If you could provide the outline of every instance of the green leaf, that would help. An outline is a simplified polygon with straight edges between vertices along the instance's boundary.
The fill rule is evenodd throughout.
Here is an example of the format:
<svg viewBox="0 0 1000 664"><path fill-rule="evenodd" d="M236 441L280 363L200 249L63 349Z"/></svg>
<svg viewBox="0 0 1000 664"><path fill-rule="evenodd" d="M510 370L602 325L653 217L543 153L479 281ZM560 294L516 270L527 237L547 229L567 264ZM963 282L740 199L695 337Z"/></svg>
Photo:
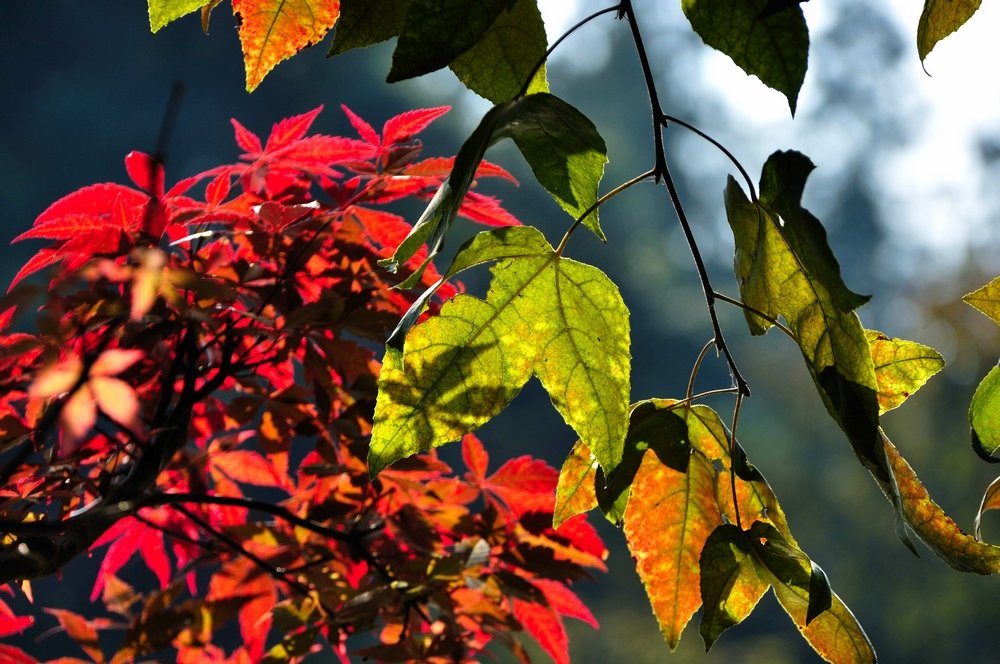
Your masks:
<svg viewBox="0 0 1000 664"><path fill-rule="evenodd" d="M503 10L507 8L508 0L412 0L406 12L405 23L400 32L387 81L391 83L426 74L446 66L477 43L484 35Z"/></svg>
<svg viewBox="0 0 1000 664"><path fill-rule="evenodd" d="M436 255L474 178L480 163L489 147L503 138L512 138L524 155L540 183L547 188L561 206L572 214L581 214L596 201L599 182L607 159L604 141L587 118L569 104L547 93L538 93L497 105L487 112L471 136L464 142L457 155L449 178L442 184L410 232L397 248L392 257L378 263L391 271L413 256L425 242L430 248L428 261ZM583 223L603 239L595 209Z"/></svg>
<svg viewBox="0 0 1000 664"><path fill-rule="evenodd" d="M335 27L335 32L328 56L334 56L356 48L362 48L385 41L398 35L405 25L406 14L411 0L340 0L340 17Z"/></svg>
<svg viewBox="0 0 1000 664"><path fill-rule="evenodd" d="M749 542L743 532L733 524L717 526L705 543L700 556L700 588L704 611L699 630L708 651L725 630L740 623L750 614L769 587L769 583L761 580L757 573L755 561Z"/></svg>
<svg viewBox="0 0 1000 664"><path fill-rule="evenodd" d="M864 330L870 347L876 375L879 409L881 414L898 407L907 398L924 385L929 378L941 370L945 363L943 357L933 348L911 341L890 338L876 330Z"/></svg>
<svg viewBox="0 0 1000 664"><path fill-rule="evenodd" d="M577 109L551 94L538 93L524 97L511 110L503 125L498 126L499 137L512 138L531 168L538 182L547 189L559 205L574 218L578 218L597 201L599 184L608 160L605 142L591 121ZM582 222L604 242L605 237L599 225L598 212L595 208Z"/></svg>
<svg viewBox="0 0 1000 664"><path fill-rule="evenodd" d="M967 294L963 297L963 301L975 308L1000 325L1000 277L997 277L979 289Z"/></svg>
<svg viewBox="0 0 1000 664"><path fill-rule="evenodd" d="M1000 446L1000 367L994 367L977 387L970 405L969 414L973 447L981 457L990 462L998 462L993 456Z"/></svg>
<svg viewBox="0 0 1000 664"><path fill-rule="evenodd" d="M587 446L581 441L577 441L561 467L556 490L555 503L553 511L553 527L557 528L564 522L576 515L587 512L598 505L595 489L595 481L599 465Z"/></svg>
<svg viewBox="0 0 1000 664"><path fill-rule="evenodd" d="M624 519L624 530L628 546L665 640L672 650L677 647L683 630L701 604L699 560L704 543L712 532L722 521L715 494L715 470L708 460L683 445L688 451L686 468L678 470L664 464L654 452L647 451L636 474ZM682 421L671 413L674 420Z"/></svg>
<svg viewBox="0 0 1000 664"><path fill-rule="evenodd" d="M805 156L794 152L776 152L770 156L762 171L760 200L751 203L734 179L730 178L725 193L726 213L736 241L736 274L744 302L773 318L785 317L829 413L845 432L858 458L870 469L888 495L893 494L879 434L877 388L874 366L864 330L853 310L868 299L850 291L842 281L839 266L828 245L821 223L799 204L805 181L813 166ZM770 322L748 313L747 320L752 333L759 334L770 328Z"/></svg>
<svg viewBox="0 0 1000 664"><path fill-rule="evenodd" d="M495 103L509 100L519 94L536 66L544 58L547 47L545 28L535 0L517 0L511 10L501 13L477 43L450 63L449 67L469 89ZM531 92L548 92L543 68L538 84Z"/></svg>
<svg viewBox="0 0 1000 664"><path fill-rule="evenodd" d="M682 8L693 28L707 45L724 53L748 74L756 76L766 85L784 94L794 116L798 96L807 68L809 41L808 28L800 7L793 6L762 17L767 4L765 0L682 0Z"/></svg>
<svg viewBox="0 0 1000 664"><path fill-rule="evenodd" d="M148 0L148 10L151 32L155 33L173 21L183 16L196 11L209 4L210 0Z"/></svg>
<svg viewBox="0 0 1000 664"><path fill-rule="evenodd" d="M980 8L981 0L925 0L923 11L919 21L917 33L917 41L918 53L922 63L937 43L960 28Z"/></svg>
<svg viewBox="0 0 1000 664"><path fill-rule="evenodd" d="M630 364L628 312L615 285L597 269L560 256L547 245L539 249L538 230L526 229L523 234L524 255L503 259L493 267L493 279L485 300L462 294L444 304L439 315L413 327L405 337L405 354L388 348L382 370L369 459L372 474L405 456L450 442L482 425L506 406L532 374L537 376L549 394L555 407L593 452L603 468L610 472L621 460L627 426ZM498 243L504 253L510 251L510 243ZM481 251L476 260L486 260Z"/></svg>

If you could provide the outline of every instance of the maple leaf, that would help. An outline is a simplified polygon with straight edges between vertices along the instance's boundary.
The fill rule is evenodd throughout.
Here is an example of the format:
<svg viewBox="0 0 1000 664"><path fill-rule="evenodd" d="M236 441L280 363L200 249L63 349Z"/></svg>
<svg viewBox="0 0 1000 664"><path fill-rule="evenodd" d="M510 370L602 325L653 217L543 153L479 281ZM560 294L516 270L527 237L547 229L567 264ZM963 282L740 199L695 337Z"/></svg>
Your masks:
<svg viewBox="0 0 1000 664"><path fill-rule="evenodd" d="M152 527L132 516L119 521L110 528L90 547L91 551L111 543L101 563L90 598L91 602L100 597L108 578L113 575L134 556L138 553L145 564L156 576L162 588L166 588L170 579L170 565L164 545L164 535L162 530Z"/></svg>
<svg viewBox="0 0 1000 664"><path fill-rule="evenodd" d="M233 12L239 24L239 35L244 56L247 92L252 92L276 65L307 47L320 41L335 24L340 14L340 0L232 0Z"/></svg>
<svg viewBox="0 0 1000 664"><path fill-rule="evenodd" d="M138 398L133 387L123 380L113 377L124 371L144 357L144 352L137 349L112 349L104 351L88 368L77 354L71 354L61 361L40 372L27 392L32 399L44 399L69 394L60 413L63 446L61 452L64 456L75 450L78 444L96 423L98 409L111 419L134 433L141 432L140 407Z"/></svg>
<svg viewBox="0 0 1000 664"><path fill-rule="evenodd" d="M481 442L471 433L462 438L463 454L470 471L467 476L471 482L482 490L489 500L496 502L516 520L528 512L542 511L551 512L554 506L556 485L558 481L558 472L543 461L524 455L507 461L489 477L485 476L489 458Z"/></svg>
<svg viewBox="0 0 1000 664"><path fill-rule="evenodd" d="M303 175L338 177L332 165L369 159L376 154L377 148L364 141L319 134L307 135L309 128L323 109L322 105L308 112L287 118L274 124L267 140L262 146L259 138L234 119L231 120L238 144L245 152L240 158L251 163L230 167L230 172L240 174L248 191L260 191L264 189L279 192L298 182Z"/></svg>

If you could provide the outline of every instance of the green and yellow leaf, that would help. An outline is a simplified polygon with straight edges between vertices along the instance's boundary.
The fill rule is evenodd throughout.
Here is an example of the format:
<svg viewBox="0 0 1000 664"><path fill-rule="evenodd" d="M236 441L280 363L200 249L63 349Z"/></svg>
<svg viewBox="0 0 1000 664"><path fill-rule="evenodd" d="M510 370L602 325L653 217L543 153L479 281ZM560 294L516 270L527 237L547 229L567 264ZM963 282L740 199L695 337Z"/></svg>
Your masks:
<svg viewBox="0 0 1000 664"><path fill-rule="evenodd" d="M943 357L933 348L915 342L891 338L878 331L872 330L864 330L869 344L874 365L877 387L877 395L880 415L897 407L907 398L923 386L927 380L942 369L945 363Z"/></svg>
<svg viewBox="0 0 1000 664"><path fill-rule="evenodd" d="M613 469L621 459L627 427L630 365L628 312L615 285L600 270L557 255L548 245L533 252L541 233L533 229L524 229L525 255L503 259L493 267L493 279L485 300L462 294L443 305L439 315L413 327L405 337L405 355L392 348L388 349L381 376L369 462L373 473L402 457L459 439L501 411L533 374L538 377L566 422L575 429L606 471Z"/></svg>
<svg viewBox="0 0 1000 664"><path fill-rule="evenodd" d="M557 485L553 518L553 527L557 528L568 519L597 507L598 503L595 491L595 481L599 465L587 446L581 441L577 441L561 468Z"/></svg>
<svg viewBox="0 0 1000 664"><path fill-rule="evenodd" d="M494 103L510 100L519 94L536 67L544 58L547 47L546 32L536 0L518 0L509 11L502 12L476 44L452 61L448 66L466 87ZM530 92L548 92L543 66Z"/></svg>
<svg viewBox="0 0 1000 664"><path fill-rule="evenodd" d="M918 53L922 63L937 43L957 30L979 9L982 0L925 0L917 31L917 41Z"/></svg>
<svg viewBox="0 0 1000 664"><path fill-rule="evenodd" d="M1000 446L1000 367L993 367L977 388L970 403L969 416L973 446L977 453L987 461L996 462L993 456Z"/></svg>
<svg viewBox="0 0 1000 664"><path fill-rule="evenodd" d="M982 287L964 296L963 301L975 308L995 322L1000 326L1000 277L997 277Z"/></svg>
<svg viewBox="0 0 1000 664"><path fill-rule="evenodd" d="M148 0L148 11L151 31L155 33L178 18L194 12L209 4L211 0Z"/></svg>

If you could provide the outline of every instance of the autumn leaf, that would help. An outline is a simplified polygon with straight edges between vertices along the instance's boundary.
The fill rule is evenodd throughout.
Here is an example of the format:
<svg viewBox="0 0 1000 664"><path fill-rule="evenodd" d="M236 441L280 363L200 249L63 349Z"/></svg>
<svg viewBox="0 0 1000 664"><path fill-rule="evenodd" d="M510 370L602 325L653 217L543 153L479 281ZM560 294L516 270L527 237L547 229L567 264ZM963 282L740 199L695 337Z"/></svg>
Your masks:
<svg viewBox="0 0 1000 664"><path fill-rule="evenodd" d="M1000 325L1000 277L997 277L978 289L963 296L963 301L976 309Z"/></svg>
<svg viewBox="0 0 1000 664"><path fill-rule="evenodd" d="M581 441L577 441L561 468L557 484L553 517L553 526L558 528L560 524L576 515L586 512L598 506L598 502L594 485L599 465L587 446Z"/></svg>
<svg viewBox="0 0 1000 664"><path fill-rule="evenodd" d="M269 72L281 61L320 41L335 24L340 14L340 0L233 0L233 11L239 24L239 35L244 56L247 92L252 92Z"/></svg>
<svg viewBox="0 0 1000 664"><path fill-rule="evenodd" d="M715 469L704 457L696 453L688 455L686 467L672 468L664 464L653 451L646 451L633 483L624 518L624 530L627 542L665 640L672 650L677 647L681 634L691 617L701 605L699 559L705 541L722 520L715 494ZM674 441L679 445L684 445L684 441Z"/></svg>
<svg viewBox="0 0 1000 664"><path fill-rule="evenodd" d="M883 436L886 454L902 499L902 508L907 523L928 547L955 569L984 575L1000 573L1000 547L978 541L975 537L962 530L933 500L911 467L888 438Z"/></svg>

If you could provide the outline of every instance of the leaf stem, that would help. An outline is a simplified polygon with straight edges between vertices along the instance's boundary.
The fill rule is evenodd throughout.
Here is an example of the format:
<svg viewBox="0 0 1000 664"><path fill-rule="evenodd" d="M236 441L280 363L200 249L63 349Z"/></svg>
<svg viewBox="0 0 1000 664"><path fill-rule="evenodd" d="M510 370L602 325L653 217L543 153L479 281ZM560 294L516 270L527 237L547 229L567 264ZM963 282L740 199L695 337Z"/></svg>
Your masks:
<svg viewBox="0 0 1000 664"><path fill-rule="evenodd" d="M619 4L602 9L595 12L580 20L561 35L553 44L549 46L544 54L534 66L523 84L516 98L524 97L527 93L528 88L540 69L547 61L555 49L568 37L574 32L591 21L605 14L616 11L620 11L621 5Z"/></svg>
<svg viewBox="0 0 1000 664"><path fill-rule="evenodd" d="M582 224L583 220L587 217L607 201L635 185L655 175L655 170L651 169L617 186L600 197L580 215L578 216L567 230L555 251L556 254L561 256L570 237L575 230Z"/></svg>
<svg viewBox="0 0 1000 664"><path fill-rule="evenodd" d="M713 294L715 298L722 301L735 306L741 309L765 320L780 330L795 342L796 340L794 333L790 328L776 319L766 314L760 310L737 299L732 298L715 290Z"/></svg>
<svg viewBox="0 0 1000 664"><path fill-rule="evenodd" d="M713 338L705 344L697 357L690 374L686 392L685 395L685 401L691 402L695 382L701 365L708 352L715 344L715 339Z"/></svg>
<svg viewBox="0 0 1000 664"><path fill-rule="evenodd" d="M734 513L737 527L742 530L741 520L736 487L736 456L737 442L736 433L739 416L744 396L742 392L737 392L730 432L730 482Z"/></svg>
<svg viewBox="0 0 1000 664"><path fill-rule="evenodd" d="M749 188L751 200L755 203L758 201L756 189L750 176L739 160L720 142L695 126L685 121L670 115L665 114L659 119L665 128L669 123L676 124L689 130L710 143L726 156L739 171Z"/></svg>

